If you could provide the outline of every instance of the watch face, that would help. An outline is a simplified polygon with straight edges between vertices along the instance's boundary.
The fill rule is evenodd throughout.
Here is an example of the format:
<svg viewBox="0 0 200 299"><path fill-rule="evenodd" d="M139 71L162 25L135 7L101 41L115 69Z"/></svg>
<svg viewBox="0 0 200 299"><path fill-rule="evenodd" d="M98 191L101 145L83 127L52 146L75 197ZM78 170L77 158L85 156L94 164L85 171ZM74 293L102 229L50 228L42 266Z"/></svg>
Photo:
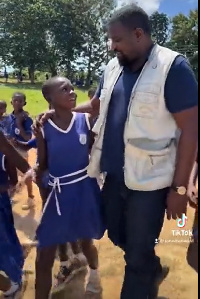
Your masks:
<svg viewBox="0 0 200 299"><path fill-rule="evenodd" d="M185 195L187 193L187 189L184 187L179 187L178 190L178 194L183 195Z"/></svg>

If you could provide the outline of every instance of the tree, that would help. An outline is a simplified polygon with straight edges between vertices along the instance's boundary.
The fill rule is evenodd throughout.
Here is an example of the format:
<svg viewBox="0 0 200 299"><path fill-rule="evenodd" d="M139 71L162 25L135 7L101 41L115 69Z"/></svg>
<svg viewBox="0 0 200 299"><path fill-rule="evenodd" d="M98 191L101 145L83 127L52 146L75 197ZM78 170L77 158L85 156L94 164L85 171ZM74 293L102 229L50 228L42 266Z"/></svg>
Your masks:
<svg viewBox="0 0 200 299"><path fill-rule="evenodd" d="M88 4L88 15L85 21L85 30L83 31L84 41L81 54L82 60L81 62L83 66L84 64L87 71L86 85L90 85L91 78L95 75L101 67L103 63L107 63L109 59L109 54L107 42L107 37L105 31L105 21L110 16L111 11L114 7L114 2L109 0L99 0L98 3L94 0L90 0L86 2L86 7Z"/></svg>
<svg viewBox="0 0 200 299"><path fill-rule="evenodd" d="M182 14L180 14L176 16L172 19L172 30L171 39L169 43L169 46L173 49L179 52L187 57L190 61L197 76L198 70L198 62L197 64L198 58L198 10L191 10L189 16L186 16Z"/></svg>
<svg viewBox="0 0 200 299"><path fill-rule="evenodd" d="M169 26L170 22L168 17L167 15L163 13L155 12L150 17L151 24L152 30L152 37L155 42L162 46L163 45L165 45L167 40L169 36Z"/></svg>
<svg viewBox="0 0 200 299"><path fill-rule="evenodd" d="M194 55L194 54L198 49L198 12L199 11L195 10L194 11L190 11L189 17L182 14L180 14L176 16L172 19L172 28L171 39L169 44L175 49L178 50L189 58Z"/></svg>
<svg viewBox="0 0 200 299"><path fill-rule="evenodd" d="M45 29L47 25L46 21L49 16L49 12L44 5L44 0L3 0L3 5L1 5L1 10L0 15L1 21L1 25L4 29L3 38L7 38L9 45L10 58L9 59L11 64L15 67L21 70L25 67L28 67L30 78L32 83L34 83L34 73L37 68L42 66L46 60Z"/></svg>
<svg viewBox="0 0 200 299"><path fill-rule="evenodd" d="M190 58L190 62L193 67L193 69L195 73L197 79L198 81L198 52L197 52Z"/></svg>

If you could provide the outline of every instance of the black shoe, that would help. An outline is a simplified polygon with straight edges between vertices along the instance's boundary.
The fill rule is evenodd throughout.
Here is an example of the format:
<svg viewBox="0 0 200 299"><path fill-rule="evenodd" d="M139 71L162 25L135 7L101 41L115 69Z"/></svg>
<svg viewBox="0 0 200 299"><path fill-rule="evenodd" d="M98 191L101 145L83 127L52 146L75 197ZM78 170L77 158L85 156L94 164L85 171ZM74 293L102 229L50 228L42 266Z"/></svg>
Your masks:
<svg viewBox="0 0 200 299"><path fill-rule="evenodd" d="M148 298L149 299L156 299L158 298L159 290L160 285L161 285L168 275L170 270L169 267L165 266L163 266L162 269L162 271L158 276L155 281L154 285L153 285L149 295Z"/></svg>

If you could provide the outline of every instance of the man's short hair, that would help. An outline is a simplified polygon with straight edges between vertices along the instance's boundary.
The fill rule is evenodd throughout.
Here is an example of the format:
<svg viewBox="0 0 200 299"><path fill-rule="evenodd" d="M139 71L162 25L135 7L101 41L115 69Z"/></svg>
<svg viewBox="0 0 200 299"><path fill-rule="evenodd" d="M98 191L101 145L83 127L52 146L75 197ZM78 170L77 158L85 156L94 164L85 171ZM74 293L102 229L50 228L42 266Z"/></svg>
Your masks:
<svg viewBox="0 0 200 299"><path fill-rule="evenodd" d="M114 13L108 21L108 25L110 25L114 23L119 22L124 26L131 30L138 28L142 29L146 34L151 35L151 23L148 15L142 8L135 4L132 4L124 6L123 7L115 11Z"/></svg>

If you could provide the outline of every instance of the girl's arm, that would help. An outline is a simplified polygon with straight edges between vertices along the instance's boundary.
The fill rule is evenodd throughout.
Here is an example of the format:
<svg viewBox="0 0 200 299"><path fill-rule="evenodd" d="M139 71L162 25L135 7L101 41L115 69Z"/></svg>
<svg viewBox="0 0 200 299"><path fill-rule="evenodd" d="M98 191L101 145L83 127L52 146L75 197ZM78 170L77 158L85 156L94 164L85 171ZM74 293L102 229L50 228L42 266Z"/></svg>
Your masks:
<svg viewBox="0 0 200 299"><path fill-rule="evenodd" d="M9 178L9 185L14 186L16 186L18 182L18 181L17 169L16 168L12 162L10 162L10 160L6 158L5 161L5 168L8 174Z"/></svg>
<svg viewBox="0 0 200 299"><path fill-rule="evenodd" d="M19 169L22 173L26 173L30 168L30 167L26 160L22 158L22 157L14 148L7 140L3 134L4 133L0 132L0 150L11 162L12 160L13 165Z"/></svg>
<svg viewBox="0 0 200 299"><path fill-rule="evenodd" d="M47 151L47 147L46 142L44 138L44 135L41 130L41 132L37 134L37 141L38 157L38 162L40 171L43 172L47 170L48 169L48 165L47 160L48 162Z"/></svg>
<svg viewBox="0 0 200 299"><path fill-rule="evenodd" d="M22 142L15 140L13 141L15 142L13 142L16 147L17 145L17 148L23 151L24 151L28 152L31 148L28 143L29 142Z"/></svg>
<svg viewBox="0 0 200 299"><path fill-rule="evenodd" d="M45 172L48 168L48 163L47 150L47 146L46 142L44 138L44 133L43 135L41 131L40 133L37 134L37 139L38 157L38 166L36 172L36 183L40 191L41 198L44 206L44 205L49 194L49 192L48 188L45 188L43 180L43 175L44 177Z"/></svg>

